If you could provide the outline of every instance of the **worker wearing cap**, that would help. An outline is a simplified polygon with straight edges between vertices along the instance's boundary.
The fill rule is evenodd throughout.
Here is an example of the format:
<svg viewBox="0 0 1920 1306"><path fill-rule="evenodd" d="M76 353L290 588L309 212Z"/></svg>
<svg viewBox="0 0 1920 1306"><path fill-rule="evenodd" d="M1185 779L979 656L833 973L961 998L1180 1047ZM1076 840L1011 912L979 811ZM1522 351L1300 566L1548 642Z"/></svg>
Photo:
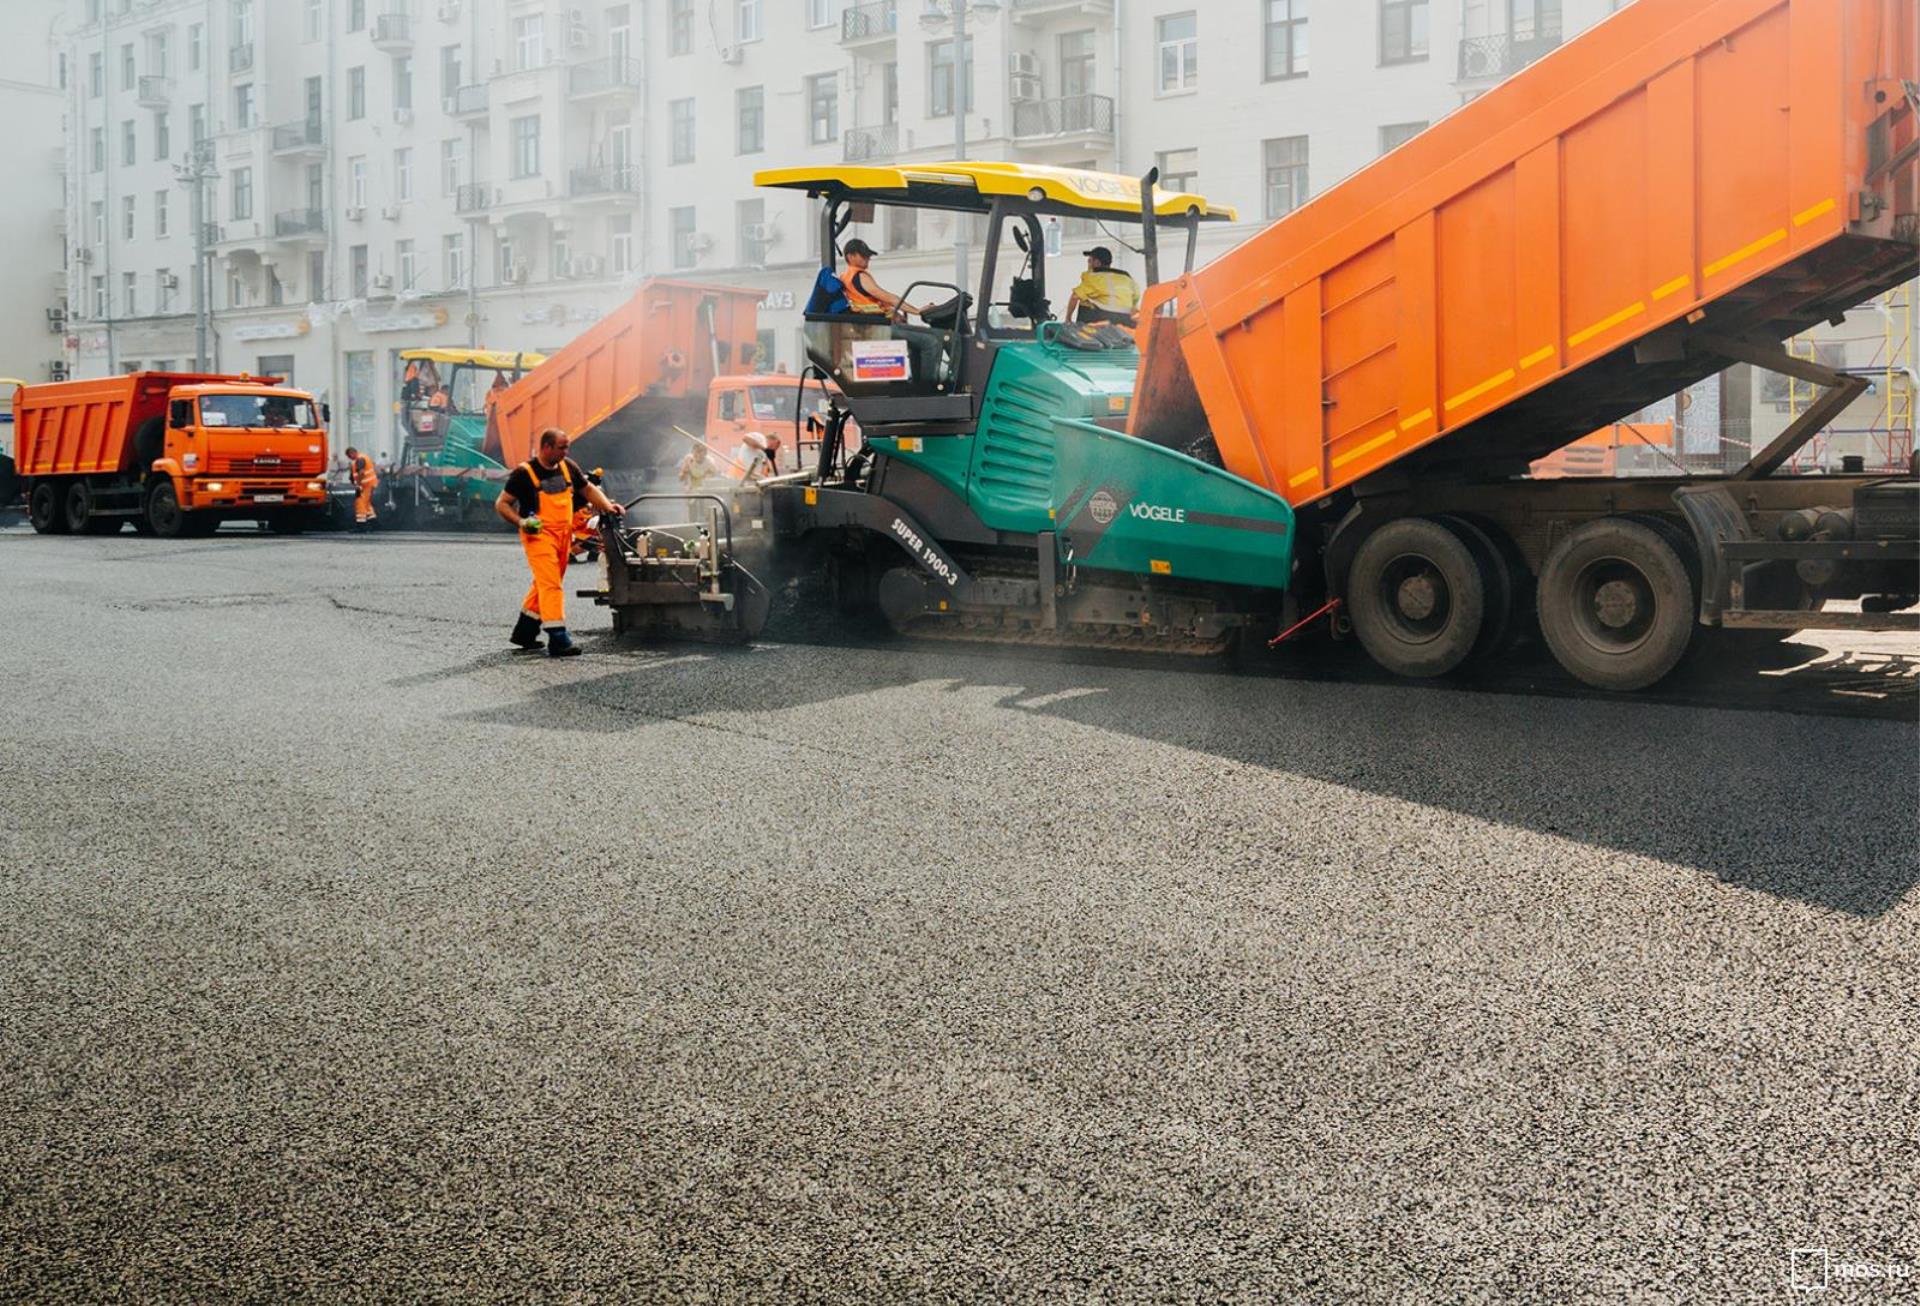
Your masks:
<svg viewBox="0 0 1920 1306"><path fill-rule="evenodd" d="M518 530L533 578L509 641L524 653L541 649L540 632L545 627L547 653L553 657L575 656L581 651L567 633L564 606L564 577L570 556L574 514L589 504L605 515L620 516L625 509L608 498L567 455L571 437L557 427L542 431L535 456L511 473L495 507L499 516Z"/></svg>
<svg viewBox="0 0 1920 1306"><path fill-rule="evenodd" d="M376 516L372 496L380 481L373 460L350 445L346 450L351 480L356 492L355 505L355 523L357 531L367 529Z"/></svg>
<svg viewBox="0 0 1920 1306"><path fill-rule="evenodd" d="M871 274L870 265L875 252L864 240L856 238L846 242L843 251L848 271L841 281L850 313L882 316L901 315L918 315L920 311L904 304L900 298L881 288Z"/></svg>
<svg viewBox="0 0 1920 1306"><path fill-rule="evenodd" d="M1114 322L1130 326L1136 323L1135 313L1140 297L1137 284L1129 273L1113 267L1113 252L1103 245L1084 251L1088 266L1068 301L1066 315L1068 321L1089 323Z"/></svg>

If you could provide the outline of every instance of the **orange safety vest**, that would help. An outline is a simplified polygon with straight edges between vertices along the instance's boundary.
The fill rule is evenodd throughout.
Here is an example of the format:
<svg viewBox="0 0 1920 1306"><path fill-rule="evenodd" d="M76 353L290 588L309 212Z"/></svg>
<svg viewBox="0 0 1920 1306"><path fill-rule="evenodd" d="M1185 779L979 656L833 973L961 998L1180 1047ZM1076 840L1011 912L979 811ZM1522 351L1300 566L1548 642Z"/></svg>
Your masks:
<svg viewBox="0 0 1920 1306"><path fill-rule="evenodd" d="M370 488L378 484L377 470L371 458L366 455L357 455L353 462L352 471L353 482L357 487Z"/></svg>
<svg viewBox="0 0 1920 1306"><path fill-rule="evenodd" d="M559 468L565 480L565 488L559 491L545 490L543 472L532 459L522 465L537 491L537 512L543 527L537 535L522 533L521 540L532 575L532 583L522 603L522 612L549 627L565 625L564 578L571 550L574 481L571 467L564 458Z"/></svg>
<svg viewBox="0 0 1920 1306"><path fill-rule="evenodd" d="M851 312L862 314L879 314L884 315L890 312L888 306L862 289L859 282L867 273L852 273L843 283L849 306Z"/></svg>

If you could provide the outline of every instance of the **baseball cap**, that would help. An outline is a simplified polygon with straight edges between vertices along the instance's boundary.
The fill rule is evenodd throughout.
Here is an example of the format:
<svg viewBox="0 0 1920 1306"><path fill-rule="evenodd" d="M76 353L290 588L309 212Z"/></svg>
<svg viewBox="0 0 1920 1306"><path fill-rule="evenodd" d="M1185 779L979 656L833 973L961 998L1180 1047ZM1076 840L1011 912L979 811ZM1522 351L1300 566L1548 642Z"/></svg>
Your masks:
<svg viewBox="0 0 1920 1306"><path fill-rule="evenodd" d="M1111 264L1113 260L1113 255L1110 248L1103 246L1096 246L1082 252L1084 256L1095 258L1105 264Z"/></svg>
<svg viewBox="0 0 1920 1306"><path fill-rule="evenodd" d="M855 238L846 242L843 248L843 255L861 255L871 258L874 253L873 248L860 238Z"/></svg>

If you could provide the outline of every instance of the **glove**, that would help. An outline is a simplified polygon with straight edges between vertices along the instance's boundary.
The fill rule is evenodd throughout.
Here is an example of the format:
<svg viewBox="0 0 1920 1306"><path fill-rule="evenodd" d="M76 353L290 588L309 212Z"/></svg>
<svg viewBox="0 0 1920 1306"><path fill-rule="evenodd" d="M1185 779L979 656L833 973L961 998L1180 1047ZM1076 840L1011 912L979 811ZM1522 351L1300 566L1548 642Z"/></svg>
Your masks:
<svg viewBox="0 0 1920 1306"><path fill-rule="evenodd" d="M530 536L539 534L543 529L543 521L537 516L530 516L522 519L520 526L521 532Z"/></svg>

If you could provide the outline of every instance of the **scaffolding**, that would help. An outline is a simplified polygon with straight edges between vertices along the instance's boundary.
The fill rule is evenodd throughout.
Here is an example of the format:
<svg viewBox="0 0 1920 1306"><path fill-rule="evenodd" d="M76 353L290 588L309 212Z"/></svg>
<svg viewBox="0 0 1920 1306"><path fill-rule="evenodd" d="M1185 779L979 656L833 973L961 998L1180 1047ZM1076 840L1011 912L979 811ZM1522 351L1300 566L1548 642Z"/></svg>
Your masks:
<svg viewBox="0 0 1920 1306"><path fill-rule="evenodd" d="M1916 282L1907 282L1872 302L1872 310L1880 316L1879 332L1853 335L1804 334L1788 341L1788 352L1796 358L1871 378L1877 405L1866 425L1828 427L1796 454L1789 470L1796 473L1839 470L1830 464L1836 442L1862 449L1867 471L1906 471L1914 452L1916 423L1916 365ZM1788 379L1786 392L1788 420L1797 419L1819 396L1810 383ZM1840 349L1840 357L1819 357L1821 347ZM1855 351L1871 347L1871 356L1860 360ZM1848 414L1858 415L1859 405Z"/></svg>

